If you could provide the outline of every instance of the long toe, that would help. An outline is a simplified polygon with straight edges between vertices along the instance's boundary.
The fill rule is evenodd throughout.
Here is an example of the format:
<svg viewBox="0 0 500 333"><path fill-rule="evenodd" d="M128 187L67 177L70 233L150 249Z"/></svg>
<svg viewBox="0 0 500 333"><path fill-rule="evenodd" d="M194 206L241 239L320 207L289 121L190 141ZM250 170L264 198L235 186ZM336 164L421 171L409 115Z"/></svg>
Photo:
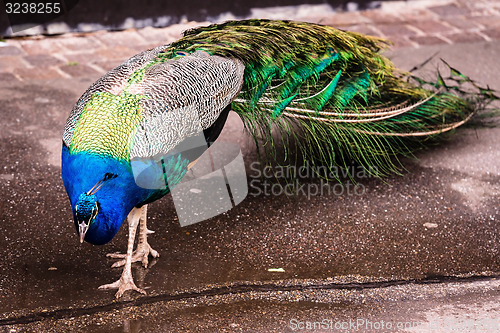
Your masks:
<svg viewBox="0 0 500 333"><path fill-rule="evenodd" d="M123 253L114 252L116 253L110 253L106 254L107 257L115 259L122 259L126 257L126 254L121 254Z"/></svg>
<svg viewBox="0 0 500 333"><path fill-rule="evenodd" d="M159 258L159 253L155 250L147 243L138 246L138 248L133 252L131 260L132 263L137 262L141 262L144 267L147 267L149 260L149 254L154 258ZM112 268L120 267L125 265L125 261L126 255L118 253L107 253L107 257L115 259L122 259L112 264Z"/></svg>
<svg viewBox="0 0 500 333"><path fill-rule="evenodd" d="M147 264L148 256L147 252L141 249L137 249L137 250L133 252L131 259L131 263L138 262L142 262L143 264L145 259L146 261L146 268ZM122 259L114 263L111 267L114 268L124 266L126 262L126 259ZM126 258L125 254L123 257L119 256L114 257L116 258Z"/></svg>
<svg viewBox="0 0 500 333"><path fill-rule="evenodd" d="M113 263L111 267L114 268L120 267L125 265L126 261L126 259L123 259L118 261L114 263ZM134 262L133 259L132 262Z"/></svg>
<svg viewBox="0 0 500 333"><path fill-rule="evenodd" d="M132 290L136 291L142 294L146 295L146 293L144 289L138 288L135 284L133 280L125 280L121 278L120 279L110 284L101 285L98 289L101 290L118 289L117 293L115 294L116 298L120 298L124 293L125 291Z"/></svg>
<svg viewBox="0 0 500 333"><path fill-rule="evenodd" d="M148 258L150 254L153 258L157 258L160 256L158 252L155 250L147 243L145 246L143 254L144 256L142 259L142 263L144 267L147 267L148 263Z"/></svg>
<svg viewBox="0 0 500 333"><path fill-rule="evenodd" d="M123 259L113 263L111 267L114 268L124 266L126 261L126 255L124 254L114 253L110 253L106 256L115 259ZM144 262L144 258L145 256L147 261L147 255L143 249L136 249L133 253L131 259L131 263L138 262Z"/></svg>
<svg viewBox="0 0 500 333"><path fill-rule="evenodd" d="M150 249L150 253L152 257L157 258L160 256L158 252L155 250L151 248Z"/></svg>
<svg viewBox="0 0 500 333"><path fill-rule="evenodd" d="M99 286L98 289L101 290L118 289L120 284L120 280L118 280L112 283Z"/></svg>

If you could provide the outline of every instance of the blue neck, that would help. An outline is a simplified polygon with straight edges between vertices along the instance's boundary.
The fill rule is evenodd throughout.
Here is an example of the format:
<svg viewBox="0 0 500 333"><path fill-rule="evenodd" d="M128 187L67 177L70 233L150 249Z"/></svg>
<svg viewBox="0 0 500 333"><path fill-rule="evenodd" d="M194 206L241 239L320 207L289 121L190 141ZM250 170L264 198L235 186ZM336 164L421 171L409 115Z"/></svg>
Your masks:
<svg viewBox="0 0 500 333"><path fill-rule="evenodd" d="M66 146L62 148L62 178L71 203L75 220L75 205L81 193L88 192L107 173L117 174L117 178L107 180L95 195L100 205L99 213L87 231L85 240L94 244L104 244L110 241L118 231L123 222L134 206L141 205L158 191L146 189L136 186L130 165L127 161L122 161L109 157L84 152L71 154Z"/></svg>

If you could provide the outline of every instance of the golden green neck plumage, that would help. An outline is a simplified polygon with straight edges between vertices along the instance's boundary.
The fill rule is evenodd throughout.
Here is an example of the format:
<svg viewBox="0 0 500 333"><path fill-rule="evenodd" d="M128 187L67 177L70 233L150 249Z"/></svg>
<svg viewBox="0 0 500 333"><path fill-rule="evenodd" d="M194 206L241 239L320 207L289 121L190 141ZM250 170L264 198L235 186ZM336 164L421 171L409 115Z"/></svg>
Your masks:
<svg viewBox="0 0 500 333"><path fill-rule="evenodd" d="M118 96L108 92L97 92L93 94L90 100L85 106L75 128L71 143L70 149L71 153L88 152L124 160L128 160L130 156L130 151L131 141L135 131L141 120L141 111L139 103L143 97L140 95L135 95L131 94L126 91L122 91Z"/></svg>

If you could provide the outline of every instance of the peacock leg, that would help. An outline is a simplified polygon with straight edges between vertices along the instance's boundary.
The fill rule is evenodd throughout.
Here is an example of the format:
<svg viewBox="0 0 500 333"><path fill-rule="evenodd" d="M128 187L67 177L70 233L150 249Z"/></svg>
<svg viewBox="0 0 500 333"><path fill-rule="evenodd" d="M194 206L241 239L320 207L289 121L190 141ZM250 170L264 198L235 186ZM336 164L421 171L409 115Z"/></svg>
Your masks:
<svg viewBox="0 0 500 333"><path fill-rule="evenodd" d="M132 258L132 254L136 231L138 225L143 213L144 208L140 208L135 208L128 214L129 234L127 252L125 259L124 268L120 279L113 283L100 286L99 289L101 290L114 289L118 289L116 294L116 298L121 297L125 291L130 290L134 290L141 293L146 294L144 290L137 287L134 282L131 271Z"/></svg>
<svg viewBox="0 0 500 333"><path fill-rule="evenodd" d="M143 266L147 267L148 263L148 259L149 255L155 258L159 258L159 253L151 247L147 241L147 234L154 233L154 231L148 230L146 225L147 219L147 205L143 205L145 206L141 207L142 211L140 217L139 234L139 238L136 250L132 254L131 262L141 261ZM115 262L111 267L119 267L124 265L126 261L126 255L117 253L110 253L106 255L112 258L125 259Z"/></svg>

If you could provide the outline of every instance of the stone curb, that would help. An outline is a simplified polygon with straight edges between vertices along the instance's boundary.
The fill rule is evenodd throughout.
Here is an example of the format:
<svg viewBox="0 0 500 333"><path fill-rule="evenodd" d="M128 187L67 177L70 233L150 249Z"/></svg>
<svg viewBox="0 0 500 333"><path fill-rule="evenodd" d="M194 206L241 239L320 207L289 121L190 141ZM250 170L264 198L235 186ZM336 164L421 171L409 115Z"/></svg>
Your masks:
<svg viewBox="0 0 500 333"><path fill-rule="evenodd" d="M10 80L56 79L89 76L98 77L138 52L156 46L169 43L181 37L183 31L192 27L209 24L209 22L191 22L184 24L178 24L163 28L151 28L135 29L112 32L73 33L56 36L41 36L9 39L0 46L0 78ZM500 2L493 0L478 0L474 1L456 0L418 1L417 0L384 2L380 9L330 14L324 17L316 16L301 18L308 21L334 26L341 29L382 37L391 40L394 48L409 47L417 48L424 45L431 45L500 40Z"/></svg>

